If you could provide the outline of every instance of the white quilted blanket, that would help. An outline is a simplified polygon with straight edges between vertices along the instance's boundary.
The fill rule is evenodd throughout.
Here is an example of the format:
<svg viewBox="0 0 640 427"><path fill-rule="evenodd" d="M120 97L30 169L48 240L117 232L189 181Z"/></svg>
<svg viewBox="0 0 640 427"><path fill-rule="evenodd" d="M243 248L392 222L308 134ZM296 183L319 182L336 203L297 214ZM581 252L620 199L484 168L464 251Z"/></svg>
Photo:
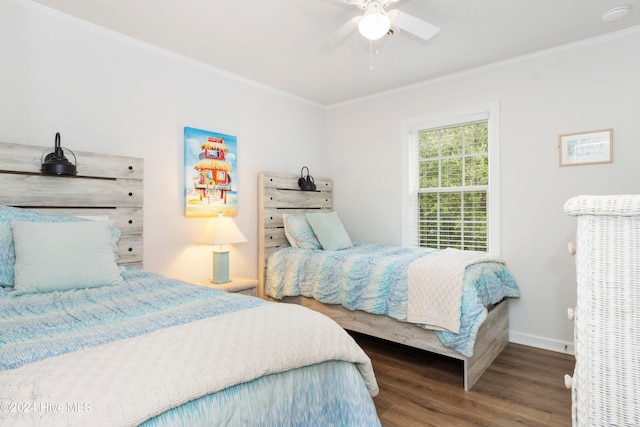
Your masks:
<svg viewBox="0 0 640 427"><path fill-rule="evenodd" d="M408 291L407 322L423 324L432 329L447 330L456 333L460 333L460 321L464 275L466 267L473 264L490 261L504 263L500 259L483 252L465 251L450 248L425 256L411 263L408 270Z"/></svg>
<svg viewBox="0 0 640 427"><path fill-rule="evenodd" d="M97 426L136 425L160 413L198 397L263 376L329 360L341 360L356 363L372 396L377 395L378 389L369 358L345 331L327 317L299 306L274 303L157 331L146 335L42 360L14 370L0 372L0 400L10 403L15 412L0 410L0 425Z"/></svg>

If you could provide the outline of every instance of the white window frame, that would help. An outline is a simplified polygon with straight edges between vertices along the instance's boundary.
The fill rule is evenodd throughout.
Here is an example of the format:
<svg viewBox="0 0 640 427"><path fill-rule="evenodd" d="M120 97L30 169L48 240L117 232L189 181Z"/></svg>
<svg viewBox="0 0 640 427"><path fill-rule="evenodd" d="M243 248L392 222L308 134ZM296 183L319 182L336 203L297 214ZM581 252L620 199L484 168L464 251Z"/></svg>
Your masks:
<svg viewBox="0 0 640 427"><path fill-rule="evenodd" d="M500 256L500 224L499 137L499 102L494 102L461 109L448 111L404 120L402 124L403 141L402 148L402 190L402 246L417 246L417 231L418 181L417 177L418 171L414 168L419 164L412 156L416 154L411 152L411 132L428 129L432 129L450 126L481 120L488 120L489 150L489 183L487 191L487 252L496 256Z"/></svg>

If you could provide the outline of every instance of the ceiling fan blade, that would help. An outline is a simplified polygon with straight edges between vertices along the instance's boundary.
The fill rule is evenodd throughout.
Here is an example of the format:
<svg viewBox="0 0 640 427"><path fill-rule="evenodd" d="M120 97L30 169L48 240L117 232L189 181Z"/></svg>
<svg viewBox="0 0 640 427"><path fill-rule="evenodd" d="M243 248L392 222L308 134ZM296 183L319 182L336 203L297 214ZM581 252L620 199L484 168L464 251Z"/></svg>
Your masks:
<svg viewBox="0 0 640 427"><path fill-rule="evenodd" d="M357 23L361 18L361 16L356 16L348 21L339 28L330 36L323 42L321 46L322 50L330 50L336 47L342 43L348 36L352 34L357 27Z"/></svg>
<svg viewBox="0 0 640 427"><path fill-rule="evenodd" d="M397 26L401 29L410 33L422 39L427 40L435 36L440 30L440 28L434 25L399 10L393 10L388 12L388 14L393 24Z"/></svg>

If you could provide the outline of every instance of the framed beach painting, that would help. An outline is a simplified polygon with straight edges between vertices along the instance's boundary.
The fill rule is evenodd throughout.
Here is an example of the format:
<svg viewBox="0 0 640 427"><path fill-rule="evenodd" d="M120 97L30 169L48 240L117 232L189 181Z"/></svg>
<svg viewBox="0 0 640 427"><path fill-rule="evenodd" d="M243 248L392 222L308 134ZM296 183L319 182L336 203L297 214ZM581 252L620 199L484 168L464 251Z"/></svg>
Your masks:
<svg viewBox="0 0 640 427"><path fill-rule="evenodd" d="M220 215L233 217L237 215L237 140L235 136L193 128L184 127L185 213L185 217L212 217Z"/></svg>

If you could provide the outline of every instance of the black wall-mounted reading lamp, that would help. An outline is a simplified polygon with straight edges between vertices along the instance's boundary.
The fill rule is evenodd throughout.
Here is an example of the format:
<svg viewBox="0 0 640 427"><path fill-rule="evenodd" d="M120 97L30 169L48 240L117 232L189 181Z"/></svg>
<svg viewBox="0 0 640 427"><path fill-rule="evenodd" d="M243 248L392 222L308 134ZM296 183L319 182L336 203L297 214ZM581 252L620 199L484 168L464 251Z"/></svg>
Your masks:
<svg viewBox="0 0 640 427"><path fill-rule="evenodd" d="M301 190L306 191L316 191L316 185L312 176L310 176L308 167L304 166L301 170L301 175L299 179L298 180L298 184ZM307 174L305 178L304 173L305 168L307 170Z"/></svg>
<svg viewBox="0 0 640 427"><path fill-rule="evenodd" d="M41 171L42 174L55 175L66 175L75 176L77 173L77 160L75 155L72 151L67 149L73 156L74 163L72 163L65 157L64 152L60 144L60 133L57 131L55 138L55 144L53 153L47 150L42 154Z"/></svg>

